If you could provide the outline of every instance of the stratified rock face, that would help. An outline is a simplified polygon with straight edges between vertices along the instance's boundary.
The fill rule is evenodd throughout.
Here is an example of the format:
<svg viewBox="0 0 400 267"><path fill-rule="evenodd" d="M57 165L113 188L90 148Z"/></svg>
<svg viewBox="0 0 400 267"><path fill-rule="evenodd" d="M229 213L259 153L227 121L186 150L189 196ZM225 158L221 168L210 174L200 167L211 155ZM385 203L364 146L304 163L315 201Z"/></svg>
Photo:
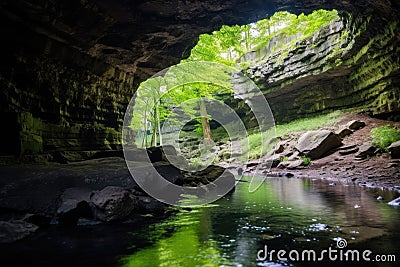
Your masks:
<svg viewBox="0 0 400 267"><path fill-rule="evenodd" d="M399 41L397 34L399 30L399 18L395 17L378 31L374 29L377 18L371 20L356 18L344 13L341 20L336 20L309 38L297 42L291 49L281 50L272 53L271 42L278 46L288 42L278 36L264 47L257 51L249 53L242 61L253 62L253 66L248 68L247 75L256 82L265 95L278 122L287 122L300 117L352 107L362 108L371 115L398 118L400 107L399 96L400 72Z"/></svg>
<svg viewBox="0 0 400 267"><path fill-rule="evenodd" d="M125 110L139 83L159 71L176 63L188 55L199 34L212 31L224 24L245 24L271 15L278 10L287 10L297 13L308 13L318 8L346 10L364 18L372 17L363 35L354 43L354 50L360 54L349 54L348 63L319 75L317 79L304 73L305 77L267 96L278 118L290 119L295 116L323 111L342 106L353 106L365 102L377 114L395 112L398 108L398 93L392 88L398 88L399 80L396 70L398 63L398 45L395 36L398 31L397 16L399 8L398 1L370 0L349 1L297 0L240 1L182 0L165 1L153 0L132 1L114 0L57 1L5 0L0 3L0 32L4 40L2 44L2 60L0 68L0 118L7 129L3 131L3 141L1 155L16 155L42 154L49 160L58 152L70 152L61 156L62 160L71 161L91 156L93 151L121 149L121 126ZM275 88L281 79L277 74ZM319 100L310 103L310 96ZM387 23L388 18L395 18L393 22ZM351 60L358 64L353 67ZM336 79L345 76L349 79Z"/></svg>

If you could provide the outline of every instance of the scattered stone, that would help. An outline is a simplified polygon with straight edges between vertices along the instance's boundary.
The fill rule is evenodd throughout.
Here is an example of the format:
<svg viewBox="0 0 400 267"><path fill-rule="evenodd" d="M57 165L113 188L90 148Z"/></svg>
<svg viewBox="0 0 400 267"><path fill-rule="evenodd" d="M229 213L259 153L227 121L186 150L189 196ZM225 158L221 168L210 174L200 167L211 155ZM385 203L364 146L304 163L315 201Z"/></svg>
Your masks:
<svg viewBox="0 0 400 267"><path fill-rule="evenodd" d="M349 121L345 126L345 127L350 129L351 130L358 130L366 126L365 122L357 120L351 120L353 121Z"/></svg>
<svg viewBox="0 0 400 267"><path fill-rule="evenodd" d="M280 141L282 142L279 142L276 146L275 144L274 150L273 148L274 153L278 154L283 152L285 149L284 142Z"/></svg>
<svg viewBox="0 0 400 267"><path fill-rule="evenodd" d="M357 145L345 145L347 146L342 146L339 148L337 149L340 151L342 151L352 149L357 147Z"/></svg>
<svg viewBox="0 0 400 267"><path fill-rule="evenodd" d="M14 221L0 221L0 243L10 243L24 238L30 235L35 232L38 228L39 227L35 225L21 220L16 220Z"/></svg>
<svg viewBox="0 0 400 267"><path fill-rule="evenodd" d="M338 130L334 133L336 134L342 139L352 134L353 132L353 131L347 128L342 128Z"/></svg>
<svg viewBox="0 0 400 267"><path fill-rule="evenodd" d="M120 220L125 218L132 212L136 205L136 201L129 191L121 187L113 186L108 186L102 190L95 192L91 197L91 202L94 213L95 218L105 222L110 222Z"/></svg>
<svg viewBox="0 0 400 267"><path fill-rule="evenodd" d="M382 196L378 196L377 199L379 201L383 200L383 197Z"/></svg>
<svg viewBox="0 0 400 267"><path fill-rule="evenodd" d="M361 206L357 204L355 204L354 207L356 209L361 208Z"/></svg>
<svg viewBox="0 0 400 267"><path fill-rule="evenodd" d="M165 204L164 204L157 200L151 197L147 196L140 196L138 197L137 198L137 203L135 210L142 213L160 213L164 212L165 208Z"/></svg>
<svg viewBox="0 0 400 267"><path fill-rule="evenodd" d="M298 151L296 151L290 156L289 156L288 160L290 161L294 161L300 159L300 156Z"/></svg>
<svg viewBox="0 0 400 267"><path fill-rule="evenodd" d="M364 144L359 148L359 152L357 153L355 157L358 159L366 159L368 157L374 156L376 153L376 148L370 144Z"/></svg>
<svg viewBox="0 0 400 267"><path fill-rule="evenodd" d="M396 163L392 163L394 162L390 163L386 166L389 168L397 168L399 165Z"/></svg>
<svg viewBox="0 0 400 267"><path fill-rule="evenodd" d="M400 197L397 198L389 202L388 205L395 206L400 206Z"/></svg>
<svg viewBox="0 0 400 267"><path fill-rule="evenodd" d="M356 153L360 150L358 149L360 148L356 147L354 148L353 148L345 150L340 150L339 153L341 155L347 155Z"/></svg>
<svg viewBox="0 0 400 267"><path fill-rule="evenodd" d="M336 183L332 182L334 183L329 183L329 186L336 186Z"/></svg>
<svg viewBox="0 0 400 267"><path fill-rule="evenodd" d="M273 168L277 167L280 163L280 155L276 155L276 154L274 155L269 157L265 159L264 158L263 167L268 167Z"/></svg>
<svg viewBox="0 0 400 267"><path fill-rule="evenodd" d="M388 148L388 149L390 153L392 158L395 159L400 158L400 141L399 141L392 143Z"/></svg>
<svg viewBox="0 0 400 267"><path fill-rule="evenodd" d="M330 151L342 145L340 138L332 132L327 130L318 130L316 131L309 131L302 135L299 139L297 144L296 149L308 157L312 159L318 159L325 155Z"/></svg>
<svg viewBox="0 0 400 267"><path fill-rule="evenodd" d="M278 166L278 168L285 169L285 168L288 169L296 169L302 166L304 166L304 164L303 160L297 160L295 161L287 161L281 162Z"/></svg>

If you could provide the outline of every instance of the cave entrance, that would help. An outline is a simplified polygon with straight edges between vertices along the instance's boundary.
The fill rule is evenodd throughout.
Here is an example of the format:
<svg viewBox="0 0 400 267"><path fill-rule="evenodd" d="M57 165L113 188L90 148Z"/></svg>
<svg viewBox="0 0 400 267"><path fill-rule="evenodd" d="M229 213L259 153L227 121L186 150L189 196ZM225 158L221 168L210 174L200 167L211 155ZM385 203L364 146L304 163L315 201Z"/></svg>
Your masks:
<svg viewBox="0 0 400 267"><path fill-rule="evenodd" d="M254 81L271 78L271 84L276 73L268 74L268 70L258 69L254 66L261 62L271 62L271 66L281 64L292 57L291 52L297 48L306 49L311 46L318 54L319 41L318 36L324 29L328 35L334 25L341 28L345 41L346 31L337 10L317 10L307 15L303 14L297 15L284 11L278 12L268 19L264 19L247 25L222 26L220 30L207 34L200 35L198 42L191 52L190 56L174 66L154 76L141 84L137 93L139 99L135 104L141 111L134 114L129 126L136 132L136 145L140 147L163 145L164 134L162 130L166 119L173 112L188 118L182 127L183 133L187 140L192 140L194 136L189 136L189 132L201 134L197 137L206 140L216 136L226 137L226 133L214 125L221 125L212 118L202 106L202 101L189 107L182 107L182 103L194 98L205 97L217 99L230 106L240 118L245 127L248 134L261 135L261 138L253 138L249 148L262 151L250 154L256 157L267 152L269 148L263 147L263 137L268 136L272 139L269 130L275 126L273 116L262 128L252 114L254 107L246 103L246 97L251 98L251 90L243 89L243 81L225 83L232 80L232 76L222 79L227 71L219 67L208 71L206 82L198 80L199 73L205 69L189 69L187 63L198 62L206 62L237 70ZM338 67L341 63L340 56L348 49L344 46L341 39L331 47L329 58L333 65ZM178 75L180 79L195 81L181 85L172 86L176 81L171 78L167 84L162 78L171 72L184 69L187 73ZM200 111L200 119L195 120L193 116L196 111ZM183 121L182 117L175 120L178 125ZM262 88L262 95L270 88ZM224 140L212 140L219 143Z"/></svg>

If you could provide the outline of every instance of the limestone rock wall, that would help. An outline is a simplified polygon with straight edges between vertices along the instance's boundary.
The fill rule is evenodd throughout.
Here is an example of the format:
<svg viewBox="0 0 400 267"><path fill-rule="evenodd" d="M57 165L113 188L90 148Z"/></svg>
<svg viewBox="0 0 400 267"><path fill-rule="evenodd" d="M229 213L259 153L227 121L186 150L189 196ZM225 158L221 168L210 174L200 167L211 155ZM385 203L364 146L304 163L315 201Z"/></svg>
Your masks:
<svg viewBox="0 0 400 267"><path fill-rule="evenodd" d="M400 67L399 40L398 36L399 28L399 20L395 18L388 22L381 29L374 32L373 28L376 22L370 17L355 18L348 14L342 14L342 20L335 21L309 38L299 41L293 48L270 53L270 45L249 54L241 60L253 62L252 66L246 70L247 75L256 82L265 95L270 104L276 120L281 123L298 118L332 111L338 109L354 109L363 110L371 115L394 119L399 119L400 108L399 77ZM279 40L270 40L279 46Z"/></svg>
<svg viewBox="0 0 400 267"><path fill-rule="evenodd" d="M126 107L134 92L135 81L134 76L77 50L48 39L47 47L40 51L40 47L35 51L38 55L34 57L30 56L29 51L19 51L16 61L12 58L4 71L0 75L1 97L0 116L6 126L4 130L6 143L1 151L3 155L11 155L20 156L38 154L42 154L44 158L38 158L42 160L72 161L87 158L97 151L121 149L121 127Z"/></svg>

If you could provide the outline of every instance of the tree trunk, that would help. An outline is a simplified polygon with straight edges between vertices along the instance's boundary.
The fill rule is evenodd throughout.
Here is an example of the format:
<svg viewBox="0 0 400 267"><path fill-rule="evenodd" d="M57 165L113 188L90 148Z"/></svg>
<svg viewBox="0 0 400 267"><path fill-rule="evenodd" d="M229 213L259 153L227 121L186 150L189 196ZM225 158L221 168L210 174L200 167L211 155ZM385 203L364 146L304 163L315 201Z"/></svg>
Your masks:
<svg viewBox="0 0 400 267"><path fill-rule="evenodd" d="M158 127L159 139L159 143L161 147L163 144L162 140L161 125L160 116L159 109L158 107L156 108L157 114L157 123Z"/></svg>
<svg viewBox="0 0 400 267"><path fill-rule="evenodd" d="M148 131L147 126L147 116L148 104L146 101L146 104L144 116L144 134L142 142L142 147L147 147L147 129Z"/></svg>
<svg viewBox="0 0 400 267"><path fill-rule="evenodd" d="M207 112L205 102L202 98L200 101L200 113L202 126L204 141L205 144L210 144L212 143L212 139L210 126Z"/></svg>

